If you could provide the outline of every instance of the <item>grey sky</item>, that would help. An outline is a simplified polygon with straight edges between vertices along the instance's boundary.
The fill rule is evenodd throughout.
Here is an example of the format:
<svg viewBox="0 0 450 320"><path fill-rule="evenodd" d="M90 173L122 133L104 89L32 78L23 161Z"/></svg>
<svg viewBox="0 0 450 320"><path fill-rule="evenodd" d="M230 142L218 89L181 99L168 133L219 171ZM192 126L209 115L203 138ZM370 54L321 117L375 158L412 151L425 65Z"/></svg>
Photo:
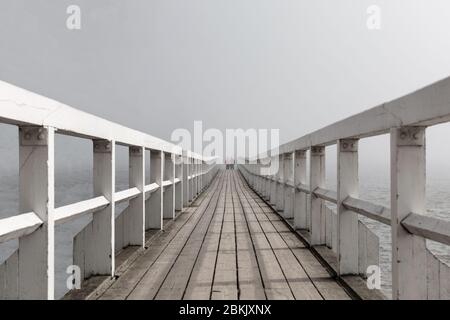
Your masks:
<svg viewBox="0 0 450 320"><path fill-rule="evenodd" d="M174 128L192 128L194 120L203 120L205 128L280 128L282 143L355 113L402 95L450 75L450 2L446 0L338 0L132 0L128 1L112 0L0 0L0 79L63 102L75 107L165 139L169 138ZM450 156L444 136L449 136L450 129L432 129L429 135L429 158L432 163L446 165ZM389 153L383 138L372 140L371 146L364 145L360 157L375 164ZM82 8L82 31L69 31L66 27L66 7L75 3ZM370 32L366 26L366 9L373 3L382 8L382 30ZM7 150L11 147L11 130L1 127L0 150L8 160Z"/></svg>

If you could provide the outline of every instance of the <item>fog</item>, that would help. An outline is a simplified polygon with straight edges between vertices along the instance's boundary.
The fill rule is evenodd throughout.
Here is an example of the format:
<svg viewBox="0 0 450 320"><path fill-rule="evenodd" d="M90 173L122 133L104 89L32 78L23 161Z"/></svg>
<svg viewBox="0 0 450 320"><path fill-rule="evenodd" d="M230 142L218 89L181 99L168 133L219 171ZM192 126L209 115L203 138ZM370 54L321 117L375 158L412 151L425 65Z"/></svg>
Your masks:
<svg viewBox="0 0 450 320"><path fill-rule="evenodd" d="M326 0L131 0L70 0L0 0L0 79L68 104L74 107L168 140L175 128L186 128L192 131L195 119L203 121L203 127L223 130L230 128L280 129L280 142L286 142L353 114L408 93L450 75L450 3L446 0L388 0L384 1ZM91 161L90 146L86 141L76 141L72 138L59 138L57 146L58 168L70 168L82 166ZM448 126L428 129L428 168L438 172L449 168L450 150L447 146ZM365 139L361 144L361 163L364 168L387 168L389 153L387 137ZM1 175L15 170L17 161L17 133L15 128L0 126ZM81 30L70 30L66 27L67 7L74 4L81 8ZM381 8L381 30L368 30L366 23L368 16L366 10L372 4Z"/></svg>

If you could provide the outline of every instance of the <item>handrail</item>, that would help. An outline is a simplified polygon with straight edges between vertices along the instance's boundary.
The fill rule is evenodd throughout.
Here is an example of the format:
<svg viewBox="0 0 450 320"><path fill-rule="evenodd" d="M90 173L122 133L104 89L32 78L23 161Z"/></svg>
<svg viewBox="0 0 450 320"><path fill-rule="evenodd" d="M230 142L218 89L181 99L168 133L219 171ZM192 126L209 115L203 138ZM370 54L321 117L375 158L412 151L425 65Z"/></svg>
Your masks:
<svg viewBox="0 0 450 320"><path fill-rule="evenodd" d="M218 169L212 161L217 158L203 156L142 132L126 127L78 110L56 101L0 81L0 123L19 126L20 172L20 206L30 212L0 220L0 243L19 238L20 266L36 264L36 271L29 268L15 275L17 281L26 281L20 285L18 297L28 299L54 298L55 226L87 214L93 214L90 242L84 245L95 247L94 251L83 247L81 254L94 254L85 259L97 260L89 262L93 273L102 274L110 270L110 275L114 277L116 265L114 252L117 246L136 245L145 246L145 231L149 229L163 229L164 219L176 217L175 212L189 206L211 181ZM55 133L89 139L93 141L94 198L55 208L54 179ZM129 150L129 189L117 191L115 185L116 145L126 146ZM152 181L149 185L145 182L147 168L145 151L150 151L150 169ZM130 202L125 215L116 215L116 203ZM130 233L126 243L119 243L126 232ZM123 233L116 233L115 228L125 228ZM28 281L38 273L38 281ZM25 237L33 233L40 236Z"/></svg>
<svg viewBox="0 0 450 320"><path fill-rule="evenodd" d="M30 213L26 213L6 218L0 220L0 243L4 242L24 236L30 234L42 225L43 221L34 213L32 212Z"/></svg>
<svg viewBox="0 0 450 320"><path fill-rule="evenodd" d="M438 242L448 245L450 245L450 221L447 221L428 216L426 216L414 213L410 213L406 218L401 221L401 223L410 233Z"/></svg>
<svg viewBox="0 0 450 320"><path fill-rule="evenodd" d="M55 209L54 216L55 223L56 225L64 223L73 219L80 216L92 213L96 211L99 211L110 204L110 203L104 196L100 196L95 198L79 202L65 206L61 207Z"/></svg>
<svg viewBox="0 0 450 320"><path fill-rule="evenodd" d="M450 77L447 77L412 93L357 114L291 141L267 152L261 154L258 158L262 159L280 154L289 153L298 150L306 150L314 146L324 146L336 144L336 141L340 139L356 139L380 135L389 132L390 129L405 126L430 126L450 121Z"/></svg>

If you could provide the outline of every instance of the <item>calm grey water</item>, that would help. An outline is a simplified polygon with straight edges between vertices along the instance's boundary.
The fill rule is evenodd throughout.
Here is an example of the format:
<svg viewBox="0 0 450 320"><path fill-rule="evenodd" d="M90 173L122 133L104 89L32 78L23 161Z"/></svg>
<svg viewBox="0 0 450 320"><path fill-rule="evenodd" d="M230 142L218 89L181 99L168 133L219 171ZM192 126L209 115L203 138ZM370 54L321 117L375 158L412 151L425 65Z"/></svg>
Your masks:
<svg viewBox="0 0 450 320"><path fill-rule="evenodd" d="M72 265L72 244L73 238L93 217L87 216L77 220L57 227L56 234L56 297L62 297L67 290L65 285L67 276L65 272L67 266ZM92 193L91 176L89 172L82 171L78 172L74 171L62 178L56 180L56 207L91 198ZM428 178L427 187L427 214L444 219L450 220L450 178L438 177ZM390 297L390 283L391 279L390 268L390 240L390 231L389 227L362 217L361 218L380 238L380 261L382 273L382 284L384 293ZM360 188L360 198L384 205L389 206L389 181L382 176L369 174L361 177ZM17 177L3 176L0 185L0 218L7 217L18 213L18 194ZM450 262L450 247L442 245L429 241L428 246L440 259L448 263ZM0 262L17 248L17 240L0 245ZM116 189L121 190L127 188L128 184L127 171L117 171L117 177ZM334 189L335 183L328 181L328 187Z"/></svg>

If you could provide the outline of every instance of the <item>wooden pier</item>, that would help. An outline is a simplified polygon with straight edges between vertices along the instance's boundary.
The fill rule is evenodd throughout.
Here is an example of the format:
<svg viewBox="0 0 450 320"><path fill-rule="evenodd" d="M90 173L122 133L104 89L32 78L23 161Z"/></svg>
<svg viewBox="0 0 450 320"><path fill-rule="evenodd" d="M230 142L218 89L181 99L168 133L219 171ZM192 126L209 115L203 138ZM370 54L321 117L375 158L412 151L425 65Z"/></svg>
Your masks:
<svg viewBox="0 0 450 320"><path fill-rule="evenodd" d="M71 236L71 251L66 299L293 299L385 299L377 288L369 286L365 278L380 266L379 238L359 219L360 215L391 228L392 299L450 299L450 267L426 248L427 239L450 246L450 221L428 215L425 208L426 128L450 121L450 77L422 89L335 123L258 155L241 158L231 171L209 157L180 147L142 132L130 129L0 81L0 123L16 127L19 139L19 210L0 220L0 243L17 240L18 245L0 264L0 299L55 299L56 266L55 237L57 227L85 216L88 221L77 234ZM93 194L90 199L59 207L55 206L55 135L75 136L92 142ZM358 140L382 134L390 135L391 207L365 201L359 197ZM116 191L116 149L119 145L129 149L129 189ZM325 148L336 144L337 156L337 189L329 191L325 183ZM81 289L71 285L81 282Z"/></svg>
<svg viewBox="0 0 450 320"><path fill-rule="evenodd" d="M123 271L118 278L94 290L69 294L66 298L115 299L170 299L174 300L207 299L217 300L226 299L236 300L267 299L299 300L310 299L349 299L353 297L336 280L289 227L247 184L238 171L232 170L223 170L217 175L212 184L195 202L193 206L181 214L165 231L152 238L146 251Z"/></svg>

